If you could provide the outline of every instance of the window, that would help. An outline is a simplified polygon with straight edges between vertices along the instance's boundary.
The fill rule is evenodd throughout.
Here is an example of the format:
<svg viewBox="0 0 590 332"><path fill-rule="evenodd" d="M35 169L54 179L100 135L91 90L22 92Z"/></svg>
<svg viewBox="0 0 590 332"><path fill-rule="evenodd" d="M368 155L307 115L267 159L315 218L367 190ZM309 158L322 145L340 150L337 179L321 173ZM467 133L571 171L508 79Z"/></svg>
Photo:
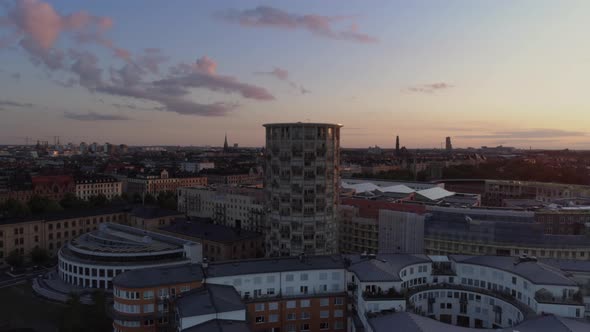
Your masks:
<svg viewBox="0 0 590 332"><path fill-rule="evenodd" d="M310 300L300 300L300 307L304 308L309 307L310 307Z"/></svg>
<svg viewBox="0 0 590 332"><path fill-rule="evenodd" d="M268 309L271 310L278 310L278 303L276 302L271 302L269 303L268 304Z"/></svg>
<svg viewBox="0 0 590 332"><path fill-rule="evenodd" d="M287 286L285 290L286 294L290 295L294 293L294 288L291 286Z"/></svg>
<svg viewBox="0 0 590 332"><path fill-rule="evenodd" d="M328 318L329 316L329 311L327 310L323 310L321 311L320 312L320 318Z"/></svg>
<svg viewBox="0 0 590 332"><path fill-rule="evenodd" d="M344 329L344 322L342 321L336 321L334 324L334 329L337 330Z"/></svg>
<svg viewBox="0 0 590 332"><path fill-rule="evenodd" d="M334 305L338 306L339 305L343 305L344 301L344 299L342 298L335 298L334 301Z"/></svg>
<svg viewBox="0 0 590 332"><path fill-rule="evenodd" d="M278 322L278 314L270 314L269 317L269 322Z"/></svg>
<svg viewBox="0 0 590 332"><path fill-rule="evenodd" d="M294 320L298 319L296 317L296 313L288 313L287 316L287 320Z"/></svg>
<svg viewBox="0 0 590 332"><path fill-rule="evenodd" d="M307 281L308 279L308 274L306 273L301 273L300 276L300 280L303 281Z"/></svg>
<svg viewBox="0 0 590 332"><path fill-rule="evenodd" d="M153 299L154 295L154 291L152 290L148 291L144 291L143 294L143 298L146 299Z"/></svg>
<svg viewBox="0 0 590 332"><path fill-rule="evenodd" d="M256 324L260 324L265 322L265 316L257 316L255 319Z"/></svg>
<svg viewBox="0 0 590 332"><path fill-rule="evenodd" d="M290 309L295 308L297 307L296 302L297 301L288 301L286 305L286 307Z"/></svg>
<svg viewBox="0 0 590 332"><path fill-rule="evenodd" d="M268 288L267 290L267 294L270 295L274 295L275 293L275 289L273 288Z"/></svg>
<svg viewBox="0 0 590 332"><path fill-rule="evenodd" d="M308 323L305 323L301 324L301 331L309 331L310 327L309 329L309 325Z"/></svg>
<svg viewBox="0 0 590 332"><path fill-rule="evenodd" d="M255 306L255 311L264 311L265 309L265 304L263 303L256 303Z"/></svg>
<svg viewBox="0 0 590 332"><path fill-rule="evenodd" d="M516 285L517 281L517 278L513 276L512 279L512 284Z"/></svg>
<svg viewBox="0 0 590 332"><path fill-rule="evenodd" d="M154 312L154 305L153 303L151 304L144 304L143 308L143 312L145 313L149 313Z"/></svg>
<svg viewBox="0 0 590 332"><path fill-rule="evenodd" d="M286 327L286 331L289 332L295 332L296 330L296 326L294 325L287 325Z"/></svg>
<svg viewBox="0 0 590 332"><path fill-rule="evenodd" d="M308 286L300 286L300 293L305 294L307 294L308 290Z"/></svg>
<svg viewBox="0 0 590 332"><path fill-rule="evenodd" d="M332 280L339 280L340 278L340 272L332 272Z"/></svg>
<svg viewBox="0 0 590 332"><path fill-rule="evenodd" d="M334 310L334 317L340 318L338 317L343 317L343 310L339 309L338 310Z"/></svg>
<svg viewBox="0 0 590 332"><path fill-rule="evenodd" d="M329 328L329 323L327 322L321 322L320 325L320 330L330 329Z"/></svg>
<svg viewBox="0 0 590 332"><path fill-rule="evenodd" d="M309 319L310 319L310 313L305 311L301 312L301 318L302 320Z"/></svg>
<svg viewBox="0 0 590 332"><path fill-rule="evenodd" d="M323 272L319 274L319 280L327 280L328 274L324 272Z"/></svg>

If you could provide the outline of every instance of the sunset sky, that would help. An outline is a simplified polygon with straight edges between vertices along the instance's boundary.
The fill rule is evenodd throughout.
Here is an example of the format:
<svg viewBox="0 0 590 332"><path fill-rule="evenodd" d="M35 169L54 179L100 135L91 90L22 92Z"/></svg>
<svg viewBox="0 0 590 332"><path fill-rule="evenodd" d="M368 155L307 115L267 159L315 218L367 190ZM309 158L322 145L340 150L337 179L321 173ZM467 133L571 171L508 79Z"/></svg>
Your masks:
<svg viewBox="0 0 590 332"><path fill-rule="evenodd" d="M590 0L462 0L255 1L181 1L115 0L85 1L0 0L0 144L25 143L25 137L50 141L59 134L62 142L92 141L134 145L222 145L225 131L231 144L260 147L264 144L262 123L300 121L343 123L342 142L343 147L393 146L397 134L408 148L439 147L445 136L451 136L456 147L503 145L520 147L590 149Z"/></svg>

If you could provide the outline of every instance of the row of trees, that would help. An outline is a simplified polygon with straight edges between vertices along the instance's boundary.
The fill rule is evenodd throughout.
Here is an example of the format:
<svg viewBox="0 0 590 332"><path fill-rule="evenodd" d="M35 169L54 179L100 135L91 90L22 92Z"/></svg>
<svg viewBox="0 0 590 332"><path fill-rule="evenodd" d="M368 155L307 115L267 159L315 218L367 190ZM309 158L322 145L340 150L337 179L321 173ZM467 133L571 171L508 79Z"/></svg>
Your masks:
<svg viewBox="0 0 590 332"><path fill-rule="evenodd" d="M59 322L59 332L85 332L87 331L94 332L112 331L112 319L108 317L106 296L103 291L96 290L92 295L93 305L83 305L78 294L71 293L66 306L62 312Z"/></svg>
<svg viewBox="0 0 590 332"><path fill-rule="evenodd" d="M129 195L125 192L120 196L116 196L109 200L105 195L101 194L91 197L87 200L83 200L77 197L72 193L67 193L62 200L58 202L45 197L37 196L33 196L26 204L13 199L9 199L0 205L0 217L10 218L13 217L24 217L72 209L89 209L121 204L137 204L156 205L166 209L176 209L177 206L176 193L169 191L163 192L156 196L147 193L143 198L140 194Z"/></svg>
<svg viewBox="0 0 590 332"><path fill-rule="evenodd" d="M49 262L51 258L49 252L45 249L39 247L35 247L29 254L31 262L35 265L43 265ZM18 268L23 266L25 262L25 257L19 253L17 249L15 249L8 254L5 258L5 262L9 265L14 268Z"/></svg>

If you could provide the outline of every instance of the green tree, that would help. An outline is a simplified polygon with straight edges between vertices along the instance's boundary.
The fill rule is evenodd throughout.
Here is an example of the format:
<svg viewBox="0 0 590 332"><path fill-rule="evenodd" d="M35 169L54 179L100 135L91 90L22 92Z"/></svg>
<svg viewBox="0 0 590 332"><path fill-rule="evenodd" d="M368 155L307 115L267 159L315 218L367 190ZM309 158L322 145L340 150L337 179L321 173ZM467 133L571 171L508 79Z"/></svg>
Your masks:
<svg viewBox="0 0 590 332"><path fill-rule="evenodd" d="M103 194L98 194L100 195L91 196L89 199L89 205L92 207L103 207L107 205L108 205L109 201L105 195Z"/></svg>
<svg viewBox="0 0 590 332"><path fill-rule="evenodd" d="M67 193L64 197L60 202L60 205L65 209L78 209L88 207L88 203L80 198L76 197L76 195L72 193Z"/></svg>
<svg viewBox="0 0 590 332"><path fill-rule="evenodd" d="M144 195L143 202L145 205L152 205L157 203L157 201L155 197L151 194L149 193L147 193Z"/></svg>
<svg viewBox="0 0 590 332"><path fill-rule="evenodd" d="M35 195L31 199L28 204L29 207L32 213L35 214L60 211L63 209L59 203L48 198Z"/></svg>
<svg viewBox="0 0 590 332"><path fill-rule="evenodd" d="M41 265L42 265L48 262L50 257L49 252L45 249L38 247L36 247L30 252L31 260L34 264Z"/></svg>
<svg viewBox="0 0 590 332"><path fill-rule="evenodd" d="M63 310L59 330L61 332L78 332L87 331L86 326L87 323L85 318L83 305L80 301L79 295L75 293L71 293L69 298L67 302L67 307Z"/></svg>
<svg viewBox="0 0 590 332"><path fill-rule="evenodd" d="M175 210L177 209L177 201L175 193L171 191L167 191L159 194L157 199L159 207L164 209Z"/></svg>
<svg viewBox="0 0 590 332"><path fill-rule="evenodd" d="M21 202L11 198L6 201L2 204L0 204L0 215L3 215L7 217L24 217L32 215L29 207Z"/></svg>
<svg viewBox="0 0 590 332"><path fill-rule="evenodd" d="M86 313L86 317L85 321L88 322L87 327L87 331L94 331L99 332L112 330L112 319L108 316L107 307L107 303L105 294L102 290L98 290L92 293L93 304L87 308Z"/></svg>
<svg viewBox="0 0 590 332"><path fill-rule="evenodd" d="M5 262L13 268L17 268L22 266L24 263L24 258L19 252L17 249L13 249L5 258Z"/></svg>

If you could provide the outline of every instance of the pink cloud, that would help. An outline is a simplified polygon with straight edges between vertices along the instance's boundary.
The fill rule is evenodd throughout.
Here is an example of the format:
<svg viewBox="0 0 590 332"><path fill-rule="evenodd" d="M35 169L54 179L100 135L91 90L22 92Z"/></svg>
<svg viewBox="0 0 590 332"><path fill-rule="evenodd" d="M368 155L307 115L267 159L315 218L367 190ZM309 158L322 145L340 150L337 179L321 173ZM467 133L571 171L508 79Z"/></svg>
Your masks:
<svg viewBox="0 0 590 332"><path fill-rule="evenodd" d="M325 16L313 14L301 15L288 13L279 9L267 6L259 6L254 9L244 10L227 10L216 14L217 18L248 27L261 27L287 29L305 29L316 35L328 38L345 40L363 43L374 43L378 41L376 38L364 33L359 32L357 24L352 24L348 29L342 30L337 30L334 25L342 21L350 20L354 17L340 16Z"/></svg>
<svg viewBox="0 0 590 332"><path fill-rule="evenodd" d="M206 56L204 56L196 60L195 67L198 71L211 75L214 75L216 71L217 65L217 63L213 60Z"/></svg>

